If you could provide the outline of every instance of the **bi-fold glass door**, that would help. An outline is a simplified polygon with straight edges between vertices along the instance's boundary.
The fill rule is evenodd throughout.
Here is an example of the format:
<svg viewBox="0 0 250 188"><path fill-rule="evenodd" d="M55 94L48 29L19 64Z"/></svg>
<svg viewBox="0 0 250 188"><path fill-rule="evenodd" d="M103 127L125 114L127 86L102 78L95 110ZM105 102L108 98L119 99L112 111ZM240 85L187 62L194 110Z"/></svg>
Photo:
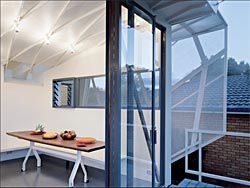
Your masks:
<svg viewBox="0 0 250 188"><path fill-rule="evenodd" d="M160 107L161 103L160 88L161 48L162 36L162 32L156 25L154 18L133 5L126 4L122 6L121 11L121 21L122 19L120 46L121 46L121 52L120 56L121 62L121 145L121 186L134 187L148 187L160 185L161 181L160 170L160 146L161 142L160 135Z"/></svg>

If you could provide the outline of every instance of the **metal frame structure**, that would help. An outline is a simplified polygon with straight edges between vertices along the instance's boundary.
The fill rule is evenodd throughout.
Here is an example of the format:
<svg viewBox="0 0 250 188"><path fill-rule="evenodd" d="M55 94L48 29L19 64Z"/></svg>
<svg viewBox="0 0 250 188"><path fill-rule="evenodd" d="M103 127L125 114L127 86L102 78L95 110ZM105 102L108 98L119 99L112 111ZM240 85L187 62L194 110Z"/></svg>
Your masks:
<svg viewBox="0 0 250 188"><path fill-rule="evenodd" d="M119 73L120 67L119 59L118 54L120 54L119 44L116 43L117 48L110 49L110 43L114 43L114 38L116 42L120 40L118 36L120 36L120 26L117 20L112 26L113 30L111 32L109 29L111 23L120 16L120 8L118 12L118 3L107 1L107 18L106 25L107 23L106 58L106 141L113 140L112 142L116 144L116 146L121 144L120 137L110 138L109 132L112 125L112 133L117 135L121 134L119 125L122 124L118 116L121 114L119 107L121 108L120 99L120 89L118 92L117 90L119 86L120 82L118 77L122 75ZM163 34L165 32L164 28L155 22L154 16L141 7L133 1L129 2L124 2L121 4L128 8L129 12L129 15L131 15L131 11L142 17L150 23L152 24L153 38L152 45L153 49L152 66L153 64L152 79L152 87L155 88L155 70L154 66L155 62L154 57L155 39L155 27L160 27L162 33L162 43L166 42L165 34ZM120 186L120 162L117 163L115 167L115 173L112 173L108 164L115 160L121 160L120 155L116 152L120 152L120 145L115 152L114 147L111 143L108 143L108 147L106 147L106 186ZM147 147L153 148L148 151L151 151L152 161L152 187L156 184L155 180L156 170L154 152L154 143L152 141L156 140L155 127L155 98L154 100L155 93L154 89L152 89L152 130L150 141L151 139L152 144ZM165 111L166 105L161 105L160 109L164 109L161 112L161 131L164 131L161 135L161 162L165 165L165 144L166 142L164 137L165 131L165 117L167 111L169 117L170 110ZM127 185L132 185L133 181L130 179L134 176L130 169L133 169L133 164L130 159L127 161L130 167L126 169L129 171L127 176L129 184ZM166 69L164 69L161 72L162 83L171 83L171 75L169 78L170 73L166 78ZM165 85L161 91L161 98L168 104L170 104L170 93L167 97L167 100L165 100L165 95L166 89ZM161 174L160 182L156 183L164 184L165 172L165 166L161 165L160 170ZM131 124L133 118L130 114L132 113L133 109L129 109L127 118L128 124ZM169 55L166 59L165 52L166 51L162 51L162 62L169 61ZM111 87L110 79L111 74L112 72L114 77L116 84L112 83L112 90ZM131 140L132 132L127 135L128 137L128 146L132 145ZM112 97L112 101L115 102L112 107L110 103L112 92L116 92L116 95ZM116 55L111 58L117 58L117 61L115 62L111 59L110 54L112 52ZM133 148L129 147L128 151L128 156L133 156L133 152L129 151ZM107 122L112 119L116 120L115 125L111 122ZM109 66L116 67L116 70L111 70ZM167 53L169 53L171 49L167 46ZM130 16L129 20L130 24L133 24ZM110 156L111 151L116 155ZM130 88L127 92L132 94ZM117 110L111 114L112 109ZM137 107L140 106L137 99ZM115 11L113 6L117 6ZM113 12L109 11L112 7ZM113 175L111 181L111 172ZM160 64L165 67L164 63ZM167 127L171 127L170 123ZM163 47L167 45L162 44ZM130 94L127 96L131 98ZM136 92L135 94L135 100L136 98ZM171 139L171 136L167 137ZM170 72L170 69L167 70ZM142 116L144 115L140 113Z"/></svg>
<svg viewBox="0 0 250 188"><path fill-rule="evenodd" d="M226 66L227 48L227 28L225 28L225 49L219 52L215 56L208 60L197 35L210 31L209 30L194 34L190 25L183 24L184 21L195 19L202 19L212 13L211 11L193 14L185 16L187 12L193 9L198 9L206 5L206 1L195 4L185 7L164 19L163 23L159 12L163 9L181 2L170 1L166 2L162 1L152 2L152 6L143 6L132 0L128 1L106 1L106 75L105 128L105 136L106 144L105 155L106 187L116 187L121 185L121 81L121 5L128 5L129 13L129 25L133 27L133 22L132 20L134 12L152 24L152 33L153 37L152 46L153 53L152 62L153 67L152 74L152 113L151 128L152 130L151 139L145 139L149 142L148 146L152 159L152 186L156 186L155 177L156 176L155 157L155 104L155 27L161 27L161 70L160 74L161 82L160 84L161 88L160 98L161 102L160 109L160 145L160 160L161 164L160 169L160 186L169 186L171 183L171 170L172 156L171 151L172 135L172 124L171 115L172 109L171 98L172 96L171 91L173 91L201 71L201 81L198 90L185 98L181 102L198 93L198 101L196 104L194 127L192 134L192 146L198 144L199 153L200 155L199 160L202 160L201 149L205 146L201 144L203 132L199 132L199 137L195 131L199 131L200 121L205 88L219 77L206 84L206 79L208 66L223 55L225 60L224 65L224 74L219 76L224 76L224 106L223 133L218 136L225 135L226 125L226 76L227 64ZM201 66L191 73L172 88L171 63L172 46L171 45L173 32L171 26L180 23L189 32L193 39L201 59ZM27 47L16 54L12 57L7 57L4 61L6 65L32 48L39 46L30 66L22 71L30 73L35 66L40 65L53 58L58 56L56 66L60 65L69 49L63 49L37 63L37 58L45 42L44 38ZM84 40L81 39L85 32L90 28L100 19L104 16L103 6L97 7L91 11L65 23L59 27L55 28L57 22L64 13L68 6L70 1L67 1L60 12L49 33L51 35L57 32L67 25L75 22L99 11L101 12L98 16L93 19L79 34L74 44L75 46ZM87 180L87 175L84 169L80 152L77 152L76 163L69 182L69 186L73 186L74 177L80 164L85 174L85 180ZM41 165L40 158L36 151L38 148L31 143L30 148L23 164L23 170L25 170L25 165L30 154L32 149L37 159L37 166ZM128 157L133 157L133 128L128 135ZM130 181L133 177L133 163L129 158L126 163L131 165L127 170L129 186L134 184ZM133 124L133 106L128 102L128 111L127 124ZM184 149L173 155L187 157L188 153L191 149L187 144ZM38 8L41 4L39 3L26 12L24 15L19 17L18 20L28 16ZM128 89L128 101L133 101L133 86L132 90ZM198 174L200 178L205 175L200 166ZM9 56L15 35L14 33L10 43ZM128 77L133 84L132 73ZM216 24L211 30L218 28ZM102 40L97 46L104 44ZM22 4L19 10L22 11ZM141 1L143 5L146 1ZM144 115L139 112L141 117ZM177 41L182 39L180 37Z"/></svg>
<svg viewBox="0 0 250 188"><path fill-rule="evenodd" d="M165 31L163 40L165 45L165 49L163 48L164 55L166 70L162 69L163 72L162 77L165 83L165 88L160 88L165 91L161 91L161 96L164 96L165 100L164 107L161 107L161 112L165 118L163 122L161 122L161 129L164 129L164 135L161 139L161 142L164 143L161 149L163 149L161 155L165 160L164 164L164 169L160 170L165 172L162 174L164 177L164 184L162 185L168 186L172 184L171 179L172 181L172 175L171 177L172 170L171 166L172 162L171 160L172 152L172 108L171 110L172 102L172 91L171 93L172 87L172 48L171 44L172 38L172 30L171 25L166 25L166 33Z"/></svg>
<svg viewBox="0 0 250 188"><path fill-rule="evenodd" d="M36 146L34 142L30 141L30 146L22 165L22 172L26 171L26 164L31 153L32 152L33 152L37 160L37 167L41 167L41 159L38 153L38 151L42 151L41 152L46 154L52 156L66 160L71 161L75 163L70 176L69 179L69 187L73 187L74 185L74 180L79 166L81 167L83 172L84 178L83 182L86 183L88 182L87 172L84 165L84 159L82 155L81 156L81 151L77 150L77 153L75 154L71 154L63 151L55 150L47 148Z"/></svg>
<svg viewBox="0 0 250 188"><path fill-rule="evenodd" d="M105 124L105 140L106 144L105 151L105 187L119 187L121 184L121 87L120 89L121 81L121 62L120 58L121 50L120 44L121 36L121 5L120 1L106 1L106 95Z"/></svg>
<svg viewBox="0 0 250 188"><path fill-rule="evenodd" d="M234 178L208 173L203 172L202 169L202 148L207 144L202 144L202 135L217 135L221 137L225 136L229 136L240 137L250 138L250 134L248 133L234 132L227 132L221 131L223 132L214 131L198 130L190 129L186 129L185 132L185 172L191 174L198 175L199 179L199 181L202 181L202 177L206 177L225 181L231 182L248 186L250 186L250 181L242 180ZM192 170L189 169L188 162L188 155L193 152L195 147L197 147L199 155L198 156L198 171ZM195 134L198 136L198 142L194 143L191 143L191 145L188 144L189 136L190 132L192 135Z"/></svg>
<svg viewBox="0 0 250 188"><path fill-rule="evenodd" d="M173 92L195 76L200 73L201 73L199 86L197 90L187 96L177 103L172 106L172 111L177 106L182 103L186 101L192 97L197 94L198 95L196 105L195 111L195 115L193 129L194 131L200 130L200 122L202 110L202 106L204 98L205 90L207 87L215 82L219 79L223 77L223 119L222 131L226 132L226 117L227 111L226 113L227 107L226 109L227 103L227 39L227 25L224 29L224 45L223 49L209 59L208 59L206 55L199 39L199 35L195 35L192 37L195 44L196 49L200 57L201 61L201 65L174 85L171 92ZM206 82L207 78L208 67L214 63L221 58L223 58L224 69L223 73L219 75L215 78L208 82ZM184 156L184 151L186 150L186 146L183 149L177 152L172 155L172 163L178 160ZM192 138L192 144L197 143L198 135L193 133ZM188 32L193 33L192 29L191 29L185 24L181 24ZM216 137L207 143L207 145L222 137L218 134Z"/></svg>

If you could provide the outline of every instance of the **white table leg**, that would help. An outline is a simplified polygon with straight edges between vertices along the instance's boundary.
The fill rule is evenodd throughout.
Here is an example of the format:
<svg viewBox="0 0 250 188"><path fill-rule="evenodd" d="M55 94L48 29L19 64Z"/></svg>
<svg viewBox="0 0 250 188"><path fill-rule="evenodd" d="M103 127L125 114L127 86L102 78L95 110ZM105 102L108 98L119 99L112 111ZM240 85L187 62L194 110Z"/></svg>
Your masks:
<svg viewBox="0 0 250 188"><path fill-rule="evenodd" d="M21 169L23 172L26 171L26 164L29 157L31 153L32 150L37 160L37 167L40 167L41 165L41 159L37 151L33 148L34 144L34 142L30 142L30 147L27 153L22 165L22 169Z"/></svg>
<svg viewBox="0 0 250 188"><path fill-rule="evenodd" d="M74 180L78 169L81 162L81 152L79 151L77 151L77 155L75 163L69 179L69 187L73 187L74 185Z"/></svg>
<svg viewBox="0 0 250 188"><path fill-rule="evenodd" d="M37 160L37 167L40 167L41 165L41 159L38 153L35 149L32 149L33 152Z"/></svg>
<svg viewBox="0 0 250 188"><path fill-rule="evenodd" d="M81 166L84 176L84 183L87 183L88 181L87 172L84 165L83 160L81 160Z"/></svg>
<svg viewBox="0 0 250 188"><path fill-rule="evenodd" d="M23 172L26 171L26 164L29 157L32 149L30 147L29 149L24 160L22 165L22 169L21 169Z"/></svg>
<svg viewBox="0 0 250 188"><path fill-rule="evenodd" d="M87 183L88 181L87 172L84 165L82 156L81 155L81 151L77 151L77 155L75 163L69 179L69 187L73 187L74 185L74 181L77 171L79 167L80 166L81 166L84 176L84 183Z"/></svg>
<svg viewBox="0 0 250 188"><path fill-rule="evenodd" d="M30 142L30 147L32 150L36 158L37 162L37 167L40 167L41 165L41 159L38 153L34 148L35 145L34 142Z"/></svg>

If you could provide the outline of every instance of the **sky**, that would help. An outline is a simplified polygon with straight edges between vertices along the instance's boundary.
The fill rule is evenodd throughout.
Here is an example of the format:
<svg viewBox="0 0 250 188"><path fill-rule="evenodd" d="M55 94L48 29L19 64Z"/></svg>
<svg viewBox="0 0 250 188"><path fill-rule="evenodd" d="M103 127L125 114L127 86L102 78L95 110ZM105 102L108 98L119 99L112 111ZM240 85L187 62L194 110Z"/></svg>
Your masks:
<svg viewBox="0 0 250 188"><path fill-rule="evenodd" d="M224 18L228 24L228 57L232 57L236 59L238 62L243 60L246 62L250 63L250 1L237 1L225 0L224 2L220 3L219 8L220 11Z"/></svg>

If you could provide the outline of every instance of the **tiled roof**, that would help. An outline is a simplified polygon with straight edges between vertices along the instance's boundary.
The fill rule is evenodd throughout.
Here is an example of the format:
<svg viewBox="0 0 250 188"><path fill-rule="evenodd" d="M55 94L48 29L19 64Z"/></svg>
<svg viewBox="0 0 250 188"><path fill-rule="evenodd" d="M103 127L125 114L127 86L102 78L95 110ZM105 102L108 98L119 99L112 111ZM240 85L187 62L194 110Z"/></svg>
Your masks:
<svg viewBox="0 0 250 188"><path fill-rule="evenodd" d="M233 76L228 76L227 99L227 108L228 112L250 112L250 76L248 75L231 75Z"/></svg>

